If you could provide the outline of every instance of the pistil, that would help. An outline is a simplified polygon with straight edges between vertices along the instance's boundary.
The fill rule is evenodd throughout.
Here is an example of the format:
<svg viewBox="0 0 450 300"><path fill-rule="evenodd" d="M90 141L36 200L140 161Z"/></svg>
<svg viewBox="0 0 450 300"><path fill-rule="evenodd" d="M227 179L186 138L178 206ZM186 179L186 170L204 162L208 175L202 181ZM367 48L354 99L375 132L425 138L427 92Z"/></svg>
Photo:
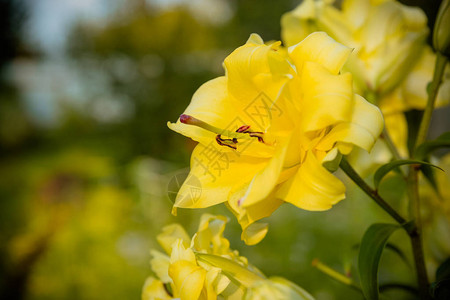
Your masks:
<svg viewBox="0 0 450 300"><path fill-rule="evenodd" d="M180 122L184 124L196 126L204 129L214 133L217 135L229 137L229 138L234 139L232 138L239 139L252 139L252 137L248 134L247 133L235 132L225 129L221 129L211 125L207 123L189 115L183 114L181 115L180 116Z"/></svg>

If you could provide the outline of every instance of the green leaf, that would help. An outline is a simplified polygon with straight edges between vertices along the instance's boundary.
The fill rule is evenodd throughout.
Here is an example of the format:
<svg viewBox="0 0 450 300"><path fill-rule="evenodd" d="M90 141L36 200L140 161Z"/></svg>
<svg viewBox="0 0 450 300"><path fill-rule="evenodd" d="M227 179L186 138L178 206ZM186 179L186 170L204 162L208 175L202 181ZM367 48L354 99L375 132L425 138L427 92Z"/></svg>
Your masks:
<svg viewBox="0 0 450 300"><path fill-rule="evenodd" d="M442 199L442 196L438 185L436 179L435 174L435 170L430 166L423 165L421 168L421 170L424 176L433 189L436 193L439 198Z"/></svg>
<svg viewBox="0 0 450 300"><path fill-rule="evenodd" d="M447 260L442 263L439 267L436 272L436 282L432 283L431 288L432 288L432 292L434 299L440 300L449 299L450 295L450 258L447 259Z"/></svg>
<svg viewBox="0 0 450 300"><path fill-rule="evenodd" d="M430 166L435 167L443 171L440 167L437 166L427 162L416 160L396 160L383 165L379 168L377 170L374 175L374 181L375 189L378 189L380 183L384 176L390 172L392 170L400 166L405 165L417 164Z"/></svg>
<svg viewBox="0 0 450 300"><path fill-rule="evenodd" d="M401 259L407 266L411 267L411 265L403 251L395 245L391 243L387 243L385 247L386 247L386 250L390 250L394 253L398 255ZM354 245L350 248L353 250L359 250L360 246L360 244L359 243Z"/></svg>
<svg viewBox="0 0 450 300"><path fill-rule="evenodd" d="M362 291L366 299L371 300L378 300L379 296L378 279L378 268L382 253L388 239L393 232L399 228L401 228L399 225L378 223L370 226L363 236L358 259L358 266L360 277Z"/></svg>
<svg viewBox="0 0 450 300"><path fill-rule="evenodd" d="M411 110L404 113L405 116L407 121L408 135L407 144L409 153L412 153L413 149L414 149L415 143L419 129L423 114L423 110Z"/></svg>
<svg viewBox="0 0 450 300"><path fill-rule="evenodd" d="M446 147L450 147L450 132L446 132L440 136L436 139L435 140L427 141L418 146L414 154L415 158L420 159L424 159L432 152L440 148Z"/></svg>
<svg viewBox="0 0 450 300"><path fill-rule="evenodd" d="M408 292L412 294L413 295L417 295L419 291L418 290L416 287L406 284L402 283L388 283L380 285L379 290L380 288L380 292L383 292L389 290L396 289L400 289Z"/></svg>
<svg viewBox="0 0 450 300"><path fill-rule="evenodd" d="M406 256L400 248L395 245L391 243L387 243L386 245L386 249L390 250L398 255L407 266L411 267L411 265Z"/></svg>

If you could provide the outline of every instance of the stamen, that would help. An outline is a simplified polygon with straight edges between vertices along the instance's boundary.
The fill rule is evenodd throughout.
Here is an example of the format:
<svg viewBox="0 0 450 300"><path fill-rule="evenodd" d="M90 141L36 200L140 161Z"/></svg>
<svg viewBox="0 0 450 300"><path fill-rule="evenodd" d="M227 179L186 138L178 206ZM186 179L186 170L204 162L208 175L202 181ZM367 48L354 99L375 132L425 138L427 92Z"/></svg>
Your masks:
<svg viewBox="0 0 450 300"><path fill-rule="evenodd" d="M238 132L245 132L243 133L247 132L247 131L250 127L250 125L244 125L240 127L235 131Z"/></svg>
<svg viewBox="0 0 450 300"><path fill-rule="evenodd" d="M265 143L263 138L264 134L263 132L255 132L248 130L250 129L250 125L244 125L240 127L235 131L237 132L248 133L250 137L255 137L257 138L259 142Z"/></svg>
<svg viewBox="0 0 450 300"><path fill-rule="evenodd" d="M216 141L219 145L224 146L226 146L235 150L237 149L237 144L238 142L236 138L230 139L225 139L221 138L221 135L217 135L216 137Z"/></svg>
<svg viewBox="0 0 450 300"><path fill-rule="evenodd" d="M200 120L190 115L182 114L179 119L181 123L196 126L212 132L216 134L216 140L219 145L225 146L229 147L233 149L237 149L238 139L244 139L248 140L253 138L257 138L259 142L267 144L264 140L264 133L262 132L250 131L250 125L243 125L238 128L235 132L223 129L218 128ZM223 135L229 138L222 138Z"/></svg>

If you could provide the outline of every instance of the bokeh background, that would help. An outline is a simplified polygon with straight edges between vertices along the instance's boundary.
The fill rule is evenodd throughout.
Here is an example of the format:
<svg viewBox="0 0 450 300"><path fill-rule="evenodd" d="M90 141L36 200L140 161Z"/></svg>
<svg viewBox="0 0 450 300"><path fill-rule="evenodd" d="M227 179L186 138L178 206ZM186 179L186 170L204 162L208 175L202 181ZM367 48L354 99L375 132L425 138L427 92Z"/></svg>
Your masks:
<svg viewBox="0 0 450 300"><path fill-rule="evenodd" d="M192 0L0 0L0 295L0 299L139 299L144 279L151 274L149 248L159 248L154 238L164 225L178 221L193 235L202 212L226 214L230 219L226 234L232 245L269 276L283 276L299 284L319 299L362 299L359 293L331 279L311 266L311 260L317 258L342 273L353 274L358 242L367 226L373 221L390 220L380 210L349 184L349 198L327 212L306 212L285 205L270 218L270 230L265 240L257 246L246 247L240 239L240 229L234 217L222 206L201 210L180 210L177 218L170 214L172 204L167 194L169 179L186 174L193 142L167 129L166 122L175 120L189 102L192 94L203 82L223 74L222 61L233 49L243 44L251 33L257 32L266 40L280 40L280 16L300 3L292 0ZM387 251L383 258L381 273L382 283L389 283L391 278L400 277L404 283L414 283L409 263L398 262L398 252L410 253L405 237L399 234L394 239L394 251ZM385 181L387 197L398 202L402 183L395 175ZM406 1L422 7L433 23L439 1ZM407 299L411 296L403 292L397 297Z"/></svg>

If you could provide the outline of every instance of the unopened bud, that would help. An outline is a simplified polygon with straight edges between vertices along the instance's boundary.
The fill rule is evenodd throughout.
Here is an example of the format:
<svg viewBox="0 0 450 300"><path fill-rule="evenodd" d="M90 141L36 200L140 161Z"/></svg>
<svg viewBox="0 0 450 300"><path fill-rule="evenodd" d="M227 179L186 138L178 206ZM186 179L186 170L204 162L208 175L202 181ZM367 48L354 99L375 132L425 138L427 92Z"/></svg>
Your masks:
<svg viewBox="0 0 450 300"><path fill-rule="evenodd" d="M444 0L441 4L439 9L438 14L434 28L433 33L433 46L436 51L441 53L450 58L450 0Z"/></svg>

